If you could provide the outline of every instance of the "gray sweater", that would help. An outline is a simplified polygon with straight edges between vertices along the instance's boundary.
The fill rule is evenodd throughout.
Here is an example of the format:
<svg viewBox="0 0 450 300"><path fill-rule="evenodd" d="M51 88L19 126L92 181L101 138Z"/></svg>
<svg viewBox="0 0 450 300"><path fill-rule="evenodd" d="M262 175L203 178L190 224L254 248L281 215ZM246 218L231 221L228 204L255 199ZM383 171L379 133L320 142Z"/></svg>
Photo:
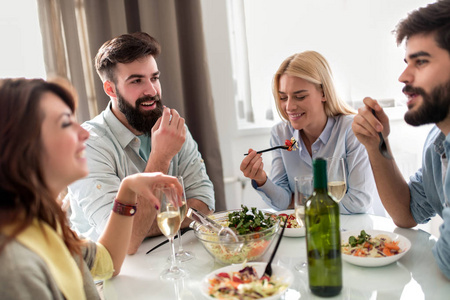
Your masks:
<svg viewBox="0 0 450 300"><path fill-rule="evenodd" d="M0 299L5 300L12 300L21 299L19 300L38 299L40 300L53 299L61 300L66 299L59 289L50 272L45 262L35 253L16 241L11 241L0 254ZM87 246L83 250L82 275L86 299L100 299L95 284L89 271L92 268L96 253L96 245L92 242L88 242ZM79 258L75 257L77 265L79 265ZM0 241L4 239L4 236L0 234Z"/></svg>

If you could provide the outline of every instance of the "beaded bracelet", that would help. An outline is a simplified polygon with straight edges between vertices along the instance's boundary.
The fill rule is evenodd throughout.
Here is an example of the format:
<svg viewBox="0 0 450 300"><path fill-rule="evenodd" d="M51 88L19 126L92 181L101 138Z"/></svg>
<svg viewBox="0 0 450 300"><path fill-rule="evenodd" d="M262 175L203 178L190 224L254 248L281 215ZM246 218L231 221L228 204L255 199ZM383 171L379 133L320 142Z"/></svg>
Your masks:
<svg viewBox="0 0 450 300"><path fill-rule="evenodd" d="M133 216L136 212L137 208L136 205L127 205L120 203L116 198L113 203L113 206L112 211L120 215L129 216Z"/></svg>

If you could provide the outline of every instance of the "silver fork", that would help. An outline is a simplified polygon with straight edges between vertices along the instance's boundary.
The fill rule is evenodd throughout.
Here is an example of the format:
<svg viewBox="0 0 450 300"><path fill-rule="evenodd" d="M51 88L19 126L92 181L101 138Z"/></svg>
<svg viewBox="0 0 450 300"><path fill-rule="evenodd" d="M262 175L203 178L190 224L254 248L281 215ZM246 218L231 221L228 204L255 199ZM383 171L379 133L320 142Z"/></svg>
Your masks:
<svg viewBox="0 0 450 300"><path fill-rule="evenodd" d="M380 138L379 149L380 153L386 158L389 159L393 159L387 148L386 142L385 141L381 132L378 132L379 138ZM376 114L374 109L372 109L372 112L375 117L376 117Z"/></svg>

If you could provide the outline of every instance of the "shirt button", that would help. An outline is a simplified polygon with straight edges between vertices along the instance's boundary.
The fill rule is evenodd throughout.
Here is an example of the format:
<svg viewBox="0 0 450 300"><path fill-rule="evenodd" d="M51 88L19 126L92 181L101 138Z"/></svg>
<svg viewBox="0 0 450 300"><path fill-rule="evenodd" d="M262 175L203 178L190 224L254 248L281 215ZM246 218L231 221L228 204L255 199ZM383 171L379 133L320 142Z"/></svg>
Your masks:
<svg viewBox="0 0 450 300"><path fill-rule="evenodd" d="M102 186L100 185L102 184L97 184L96 188L100 190Z"/></svg>

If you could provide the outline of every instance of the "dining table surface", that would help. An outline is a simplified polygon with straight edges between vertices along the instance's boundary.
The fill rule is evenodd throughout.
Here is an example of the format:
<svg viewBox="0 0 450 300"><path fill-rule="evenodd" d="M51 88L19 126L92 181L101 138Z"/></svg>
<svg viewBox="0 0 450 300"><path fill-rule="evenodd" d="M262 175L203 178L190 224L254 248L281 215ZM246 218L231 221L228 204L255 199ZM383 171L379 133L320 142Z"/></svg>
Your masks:
<svg viewBox="0 0 450 300"><path fill-rule="evenodd" d="M343 289L339 295L328 299L450 299L450 282L440 271L433 257L432 249L438 238L418 228L407 229L397 227L390 218L366 214L356 215L340 215L340 222L341 230L379 230L397 233L407 238L411 243L411 249L397 261L389 265L378 267L361 267L343 261ZM199 289L206 275L225 266L216 262L197 239L193 231L189 231L182 235L183 248L195 254L195 258L180 265L189 272L187 277L176 280L162 280L159 276L162 271L170 265L169 257L171 249L168 243L147 254L149 250L167 238L163 236L145 239L136 254L126 257L119 275L104 282L103 287L104 299L109 300L133 300L146 299L181 300L206 299ZM287 291L280 299L290 300L305 299L320 299L309 292L307 268L299 268L295 266L306 260L306 246L305 237L291 237L283 236L278 250L272 263L290 269L294 275L294 281ZM271 247L259 261L268 261L275 243ZM177 248L178 241L174 240Z"/></svg>

